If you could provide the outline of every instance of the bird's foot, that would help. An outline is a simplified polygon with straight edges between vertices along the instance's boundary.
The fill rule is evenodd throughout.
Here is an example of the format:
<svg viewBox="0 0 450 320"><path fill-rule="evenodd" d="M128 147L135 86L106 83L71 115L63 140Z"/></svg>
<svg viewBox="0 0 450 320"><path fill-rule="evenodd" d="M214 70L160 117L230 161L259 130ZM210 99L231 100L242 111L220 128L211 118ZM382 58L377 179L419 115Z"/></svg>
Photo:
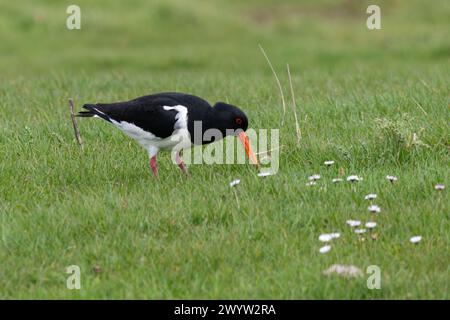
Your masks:
<svg viewBox="0 0 450 320"><path fill-rule="evenodd" d="M178 164L179 167L186 176L189 177L189 173L185 164L183 163L185 162L182 162Z"/></svg>
<svg viewBox="0 0 450 320"><path fill-rule="evenodd" d="M187 168L180 155L180 153L177 153L176 156L176 162L183 173L188 177L189 177L189 174Z"/></svg>
<svg viewBox="0 0 450 320"><path fill-rule="evenodd" d="M150 159L150 167L153 173L154 177L158 179L158 171L156 159L156 155L154 156Z"/></svg>

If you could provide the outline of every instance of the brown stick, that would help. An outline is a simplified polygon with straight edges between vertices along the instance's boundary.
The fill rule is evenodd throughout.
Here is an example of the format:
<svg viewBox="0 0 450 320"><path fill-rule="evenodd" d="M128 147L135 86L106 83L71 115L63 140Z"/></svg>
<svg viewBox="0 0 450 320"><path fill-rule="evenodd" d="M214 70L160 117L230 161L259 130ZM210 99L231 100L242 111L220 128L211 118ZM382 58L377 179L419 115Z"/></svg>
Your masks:
<svg viewBox="0 0 450 320"><path fill-rule="evenodd" d="M75 136L78 143L83 150L83 141L82 141L78 126L74 112L74 106L73 99L71 98L69 98L69 108L71 116Z"/></svg>

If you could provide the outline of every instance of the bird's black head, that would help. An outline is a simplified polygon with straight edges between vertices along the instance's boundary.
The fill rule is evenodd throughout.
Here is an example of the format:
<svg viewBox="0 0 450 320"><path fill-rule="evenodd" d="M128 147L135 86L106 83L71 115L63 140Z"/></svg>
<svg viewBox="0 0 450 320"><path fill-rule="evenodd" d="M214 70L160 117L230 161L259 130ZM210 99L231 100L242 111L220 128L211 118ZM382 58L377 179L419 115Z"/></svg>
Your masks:
<svg viewBox="0 0 450 320"><path fill-rule="evenodd" d="M248 119L245 113L237 107L232 105L221 102L217 102L212 109L213 115L211 118L212 127L220 130L224 136L229 135L234 135L238 137L243 145L245 151L247 155L251 162L257 166L259 166L258 160L253 152L248 138L245 132L248 127ZM210 140L212 143L213 139Z"/></svg>
<svg viewBox="0 0 450 320"><path fill-rule="evenodd" d="M213 107L215 127L225 133L226 130L242 131L246 131L248 127L248 119L245 113L237 107L226 103L221 102L217 102Z"/></svg>

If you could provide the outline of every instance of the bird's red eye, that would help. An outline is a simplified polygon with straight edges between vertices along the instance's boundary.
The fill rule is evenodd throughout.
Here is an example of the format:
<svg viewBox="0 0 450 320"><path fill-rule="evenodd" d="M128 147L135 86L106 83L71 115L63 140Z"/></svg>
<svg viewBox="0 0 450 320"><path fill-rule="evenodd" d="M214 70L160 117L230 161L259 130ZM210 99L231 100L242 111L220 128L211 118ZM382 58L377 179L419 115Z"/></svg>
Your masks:
<svg viewBox="0 0 450 320"><path fill-rule="evenodd" d="M236 118L235 119L235 123L239 125L243 124L242 123L242 119L238 117Z"/></svg>

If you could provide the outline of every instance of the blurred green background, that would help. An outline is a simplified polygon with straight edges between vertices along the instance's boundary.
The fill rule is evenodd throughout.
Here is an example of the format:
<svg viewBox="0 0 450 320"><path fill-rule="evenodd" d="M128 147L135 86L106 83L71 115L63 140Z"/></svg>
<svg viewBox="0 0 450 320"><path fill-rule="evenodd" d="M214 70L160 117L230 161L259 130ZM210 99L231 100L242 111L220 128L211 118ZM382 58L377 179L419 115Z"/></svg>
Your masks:
<svg viewBox="0 0 450 320"><path fill-rule="evenodd" d="M123 72L132 74L138 72L181 72L186 70L204 73L230 73L269 72L256 44L263 44L276 66L289 62L295 70L343 71L348 69L369 68L376 70L394 65L398 68L430 68L448 63L450 55L449 33L450 1L391 0L387 1L328 0L313 1L237 0L198 0L194 1L172 0L89 1L2 1L0 5L0 68L2 76L9 74L16 75L42 74L54 71L89 72ZM380 5L382 17L382 30L369 31L366 27L366 9L369 4ZM71 3L81 7L81 30L66 30L66 9Z"/></svg>

